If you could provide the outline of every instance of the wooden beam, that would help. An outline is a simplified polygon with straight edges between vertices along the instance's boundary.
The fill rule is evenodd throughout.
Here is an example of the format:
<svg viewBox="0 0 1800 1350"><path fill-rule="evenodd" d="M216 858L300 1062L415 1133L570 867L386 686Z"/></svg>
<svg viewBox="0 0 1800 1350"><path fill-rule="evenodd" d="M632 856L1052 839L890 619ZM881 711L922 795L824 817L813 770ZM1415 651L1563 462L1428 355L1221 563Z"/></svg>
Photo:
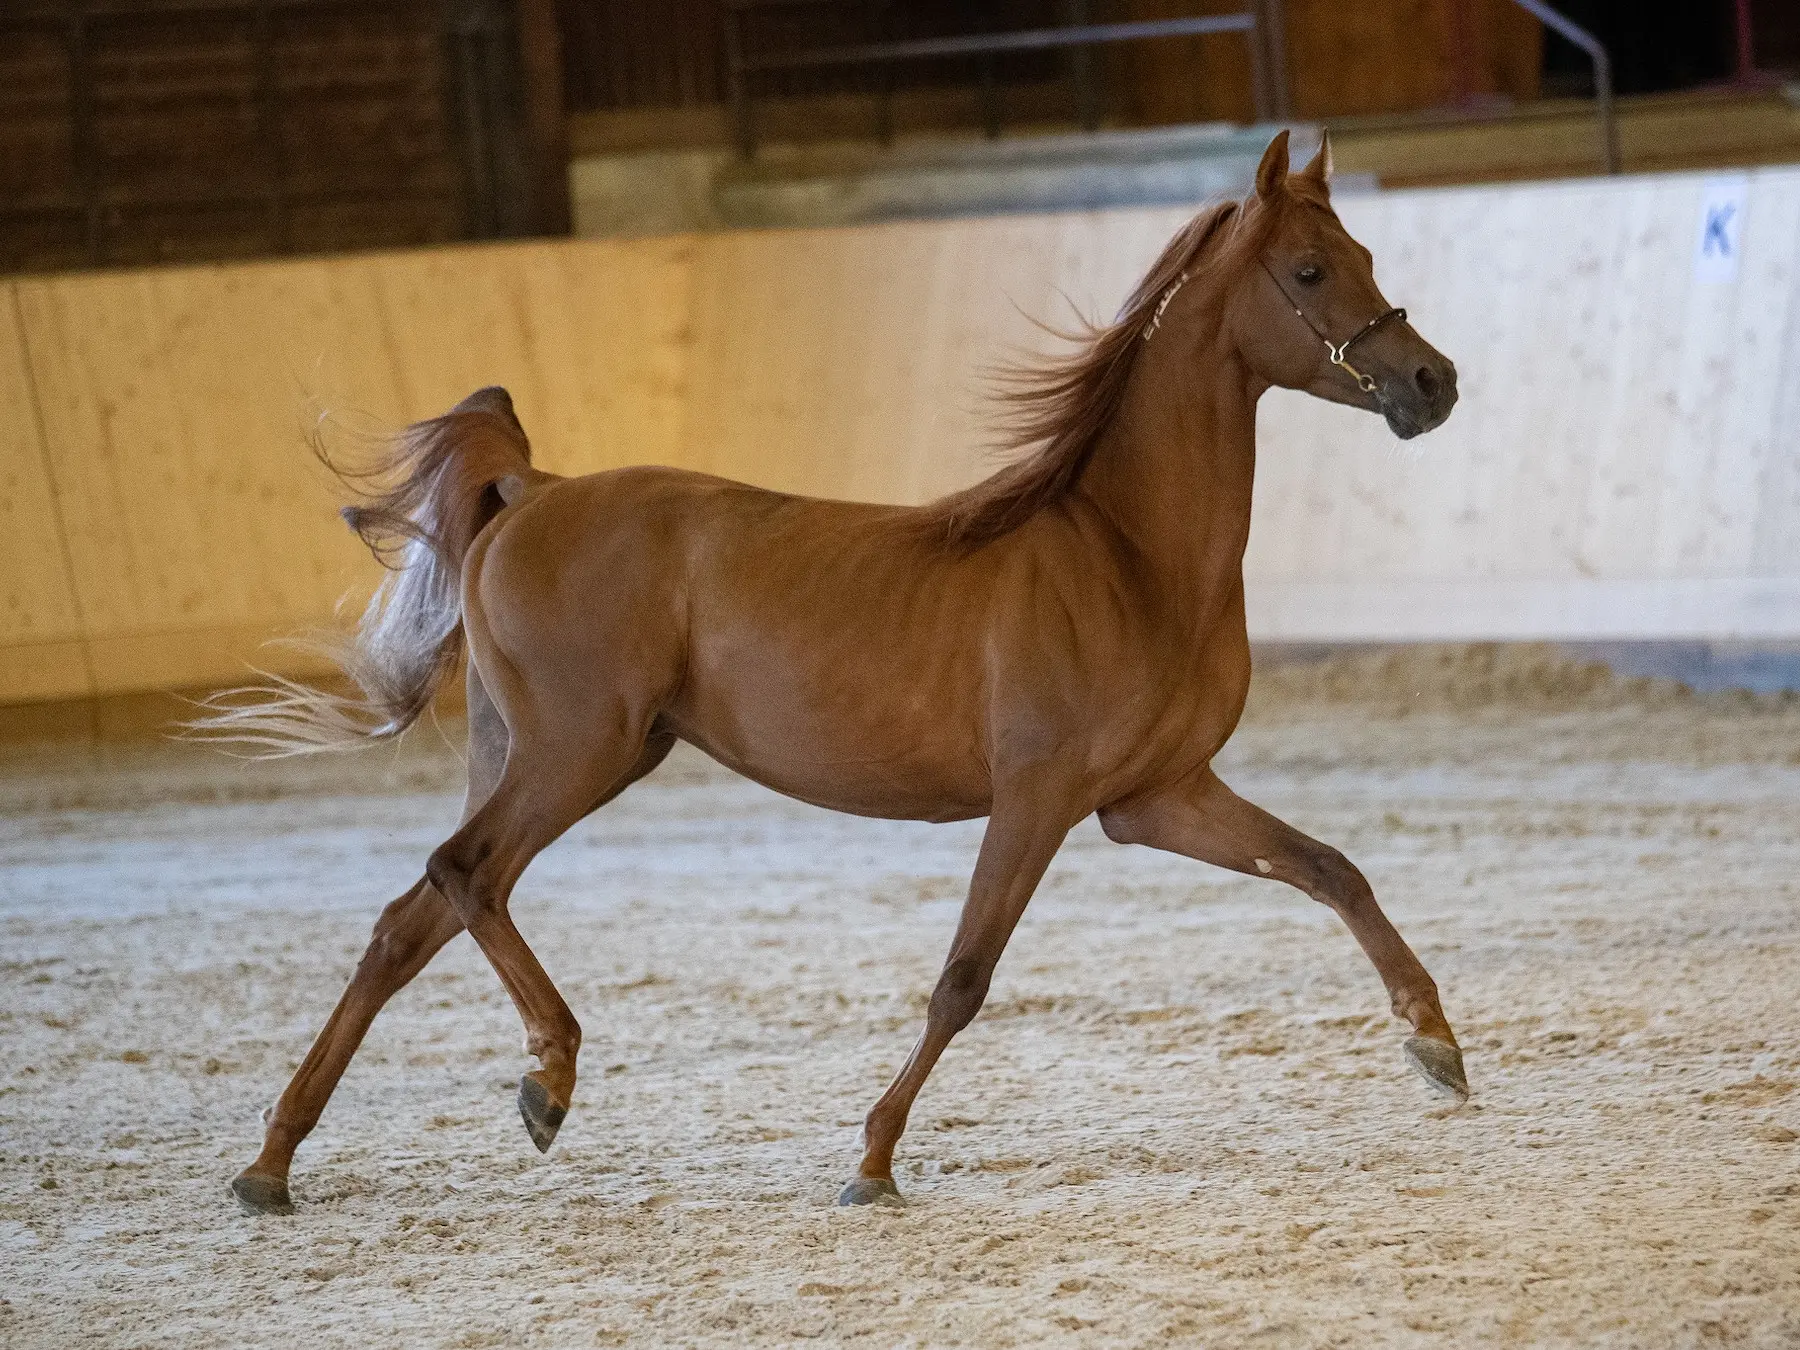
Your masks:
<svg viewBox="0 0 1800 1350"><path fill-rule="evenodd" d="M516 0L526 122L525 136L536 193L535 234L567 235L571 227L569 184L569 131L563 96L562 55L555 0Z"/></svg>

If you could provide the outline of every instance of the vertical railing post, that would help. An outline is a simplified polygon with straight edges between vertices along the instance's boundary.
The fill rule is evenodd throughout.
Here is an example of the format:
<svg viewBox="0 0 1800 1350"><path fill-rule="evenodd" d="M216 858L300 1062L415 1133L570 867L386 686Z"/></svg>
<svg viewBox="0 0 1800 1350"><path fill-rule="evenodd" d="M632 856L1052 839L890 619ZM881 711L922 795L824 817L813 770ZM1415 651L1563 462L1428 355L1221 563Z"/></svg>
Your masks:
<svg viewBox="0 0 1800 1350"><path fill-rule="evenodd" d="M465 231L469 238L494 238L501 233L496 166L496 129L493 124L493 107L489 92L489 52L486 39L488 27L485 0L453 0L447 30L461 133L466 196L465 205Z"/></svg>
<svg viewBox="0 0 1800 1350"><path fill-rule="evenodd" d="M1753 85L1757 78L1754 48L1754 28L1749 0L1735 0L1734 20L1736 43L1736 80L1742 85Z"/></svg>
<svg viewBox="0 0 1800 1350"><path fill-rule="evenodd" d="M1611 61L1605 47L1591 32L1570 20L1542 0L1513 0L1522 8L1536 17L1546 26L1587 53L1593 65L1602 157L1606 174L1618 174L1621 170L1621 158L1615 117Z"/></svg>
<svg viewBox="0 0 1800 1350"><path fill-rule="evenodd" d="M290 247L286 193L286 154L280 127L278 77L275 57L274 17L270 0L257 0L253 21L253 45L255 68L255 99L257 134L263 159L265 210L273 251L285 253Z"/></svg>
<svg viewBox="0 0 1800 1350"><path fill-rule="evenodd" d="M98 267L105 262L101 192L101 169L93 115L93 70L89 45L88 16L82 3L70 5L65 32L65 47L69 65L71 162L81 196L84 218L85 243L90 264Z"/></svg>
<svg viewBox="0 0 1800 1350"><path fill-rule="evenodd" d="M895 82L893 65L884 63L877 70L878 109L878 140L883 147L891 147L894 140L894 102ZM879 40L890 40L891 9L887 0L870 0L870 23Z"/></svg>
<svg viewBox="0 0 1800 1350"><path fill-rule="evenodd" d="M1622 171L1622 158L1617 128L1610 57L1603 46L1596 42L1593 56L1595 71L1597 110L1602 142L1602 155L1606 173L1614 176Z"/></svg>
<svg viewBox="0 0 1800 1350"><path fill-rule="evenodd" d="M729 98L731 105L735 141L740 158L748 160L754 157L754 132L745 65L741 11L730 0L726 0L722 15Z"/></svg>
<svg viewBox="0 0 1800 1350"><path fill-rule="evenodd" d="M1084 130L1091 133L1098 130L1100 121L1099 101L1096 86L1096 63L1088 47L1074 47L1069 52L1071 69L1076 90L1078 119ZM1089 19L1087 0L1064 0L1064 12L1071 26L1087 26Z"/></svg>
<svg viewBox="0 0 1800 1350"><path fill-rule="evenodd" d="M1251 11L1252 26L1246 37L1251 69L1252 97L1255 116L1259 123L1272 122L1276 116L1272 85L1267 35L1266 8L1259 3Z"/></svg>
<svg viewBox="0 0 1800 1350"><path fill-rule="evenodd" d="M1256 26L1255 35L1265 55L1266 67L1265 78L1269 87L1269 97L1274 120L1286 121L1293 115L1287 63L1285 17L1283 0L1258 0L1254 12Z"/></svg>

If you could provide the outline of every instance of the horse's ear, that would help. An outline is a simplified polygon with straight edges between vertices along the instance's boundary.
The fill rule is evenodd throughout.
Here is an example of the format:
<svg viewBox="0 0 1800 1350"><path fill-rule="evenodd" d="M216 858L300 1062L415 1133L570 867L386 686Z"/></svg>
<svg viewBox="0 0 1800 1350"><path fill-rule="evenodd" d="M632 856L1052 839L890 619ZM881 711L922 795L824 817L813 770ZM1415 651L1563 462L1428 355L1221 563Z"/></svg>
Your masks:
<svg viewBox="0 0 1800 1350"><path fill-rule="evenodd" d="M1289 132L1284 128L1271 141L1264 154L1257 170L1255 182L1257 197L1267 200L1283 187L1288 173L1288 150Z"/></svg>
<svg viewBox="0 0 1800 1350"><path fill-rule="evenodd" d="M1302 176L1308 177L1323 186L1328 187L1333 171L1333 158L1328 131L1322 129L1319 148L1313 157L1301 172Z"/></svg>

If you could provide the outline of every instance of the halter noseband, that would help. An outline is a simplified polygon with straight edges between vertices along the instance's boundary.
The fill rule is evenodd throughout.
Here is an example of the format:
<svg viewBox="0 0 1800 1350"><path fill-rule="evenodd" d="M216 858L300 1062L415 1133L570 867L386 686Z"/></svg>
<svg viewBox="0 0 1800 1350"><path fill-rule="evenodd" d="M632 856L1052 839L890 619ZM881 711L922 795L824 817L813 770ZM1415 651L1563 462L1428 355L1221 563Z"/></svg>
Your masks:
<svg viewBox="0 0 1800 1350"><path fill-rule="evenodd" d="M1325 333L1298 305L1265 260L1259 258L1260 264L1294 312L1326 345L1331 364L1342 369L1352 377L1364 393L1375 393L1378 384L1373 377L1359 371L1348 362L1346 355L1351 346L1391 319L1397 318L1403 322L1408 318L1405 308L1393 307L1373 317L1360 329L1342 344L1333 344Z"/></svg>

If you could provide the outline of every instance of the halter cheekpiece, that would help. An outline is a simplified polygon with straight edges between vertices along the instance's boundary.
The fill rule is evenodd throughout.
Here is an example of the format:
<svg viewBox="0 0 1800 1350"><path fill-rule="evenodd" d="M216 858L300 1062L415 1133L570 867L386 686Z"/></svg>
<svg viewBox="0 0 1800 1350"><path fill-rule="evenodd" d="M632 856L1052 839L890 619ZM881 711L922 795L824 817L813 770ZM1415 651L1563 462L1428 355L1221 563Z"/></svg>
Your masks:
<svg viewBox="0 0 1800 1350"><path fill-rule="evenodd" d="M1346 355L1351 346L1388 321L1396 318L1403 322L1407 319L1407 311L1400 307L1391 308L1375 316L1349 338L1340 344L1333 344L1328 336L1301 308L1265 260L1258 258L1262 266L1294 312L1326 346L1331 364L1342 369L1354 379L1360 389L1366 393L1376 393L1377 381L1371 376L1359 371L1348 362Z"/></svg>

